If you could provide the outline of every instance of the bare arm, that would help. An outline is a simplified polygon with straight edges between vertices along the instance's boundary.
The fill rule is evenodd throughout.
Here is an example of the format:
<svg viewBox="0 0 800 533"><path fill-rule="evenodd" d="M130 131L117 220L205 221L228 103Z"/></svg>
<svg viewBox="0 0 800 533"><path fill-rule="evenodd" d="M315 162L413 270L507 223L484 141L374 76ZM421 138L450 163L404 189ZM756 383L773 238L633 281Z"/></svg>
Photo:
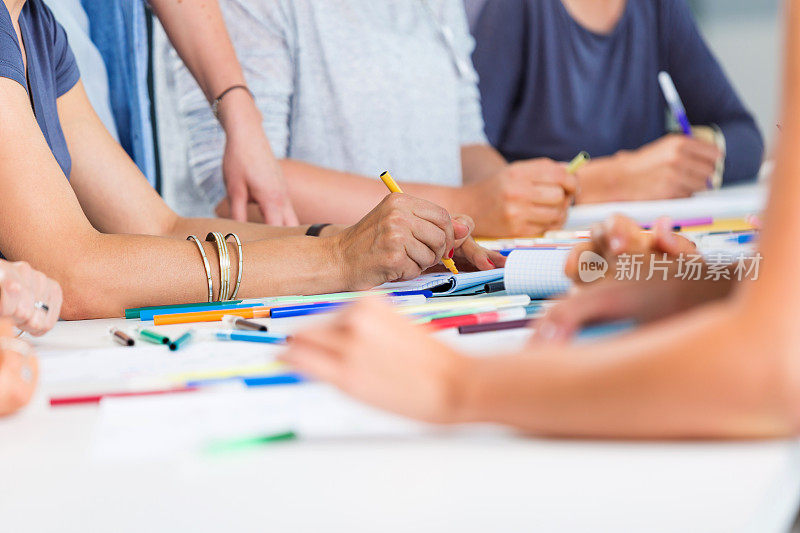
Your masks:
<svg viewBox="0 0 800 533"><path fill-rule="evenodd" d="M468 146L463 146L461 150L463 181L467 184L475 183L490 178L498 173L508 164L500 153L490 145L470 145Z"/></svg>
<svg viewBox="0 0 800 533"><path fill-rule="evenodd" d="M246 297L289 294L309 294L370 288L386 281L408 278L437 263L458 238L470 246L466 234L456 235L451 219L442 208L406 195L391 195L358 224L326 239L296 236L303 228L275 228L217 220L185 219L176 216L153 191L124 152L113 142L93 111L80 83L58 100L59 114L73 161L71 180L67 181L49 149L31 111L26 91L18 83L0 78L0 173L0 228L0 249L10 260L25 260L60 283L64 293L63 318L86 318L118 316L125 307L204 300L208 297L205 275L196 245L184 239L189 232L202 237L209 231L236 231L249 241L244 246L245 269L240 294ZM220 286L215 248L207 243L204 247L211 262L215 288ZM234 246L229 244L229 252L236 257ZM232 279L238 274L234 261Z"/></svg>
<svg viewBox="0 0 800 533"><path fill-rule="evenodd" d="M234 90L227 94L218 106L219 118L227 138L223 168L229 196L232 200L234 218L244 222L247 200L252 199L259 206L266 221L274 225L297 225L297 219L286 192L284 181L261 123L261 115L252 97L244 90ZM245 78L229 35L217 0L151 0L151 5L162 23L172 43L200 86L210 103L227 89L236 85L246 85Z"/></svg>

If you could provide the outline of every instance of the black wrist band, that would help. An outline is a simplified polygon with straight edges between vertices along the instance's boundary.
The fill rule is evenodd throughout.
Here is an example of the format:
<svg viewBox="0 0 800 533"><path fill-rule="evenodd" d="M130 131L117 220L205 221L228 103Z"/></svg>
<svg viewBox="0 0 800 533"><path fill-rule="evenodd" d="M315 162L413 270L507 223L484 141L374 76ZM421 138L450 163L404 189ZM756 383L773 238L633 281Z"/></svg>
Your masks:
<svg viewBox="0 0 800 533"><path fill-rule="evenodd" d="M319 237L322 230L326 227L330 226L330 223L322 223L320 224L315 224L309 227L309 228L306 232L307 236Z"/></svg>
<svg viewBox="0 0 800 533"><path fill-rule="evenodd" d="M226 95L232 91L239 89L247 91L254 100L255 98L254 93L250 90L248 86L239 84L240 85L234 85L230 87L225 90L213 101L212 106L212 111L216 119L219 120L219 106L222 100Z"/></svg>

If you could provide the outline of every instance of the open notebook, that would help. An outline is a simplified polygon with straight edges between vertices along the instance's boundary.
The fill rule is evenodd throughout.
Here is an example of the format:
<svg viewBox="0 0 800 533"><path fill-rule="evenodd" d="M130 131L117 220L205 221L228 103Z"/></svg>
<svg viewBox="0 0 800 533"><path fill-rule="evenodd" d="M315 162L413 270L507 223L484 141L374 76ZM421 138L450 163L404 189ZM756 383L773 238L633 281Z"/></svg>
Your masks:
<svg viewBox="0 0 800 533"><path fill-rule="evenodd" d="M508 294L526 294L536 299L545 299L562 294L571 288L571 283L564 273L564 267L570 250L566 248L558 249L515 250L509 256L505 268L480 272L464 273L456 275L445 273L428 274L409 281L383 284L380 288L400 291L429 290L439 295L463 294L483 288L485 284L498 281L504 281Z"/></svg>
<svg viewBox="0 0 800 533"><path fill-rule="evenodd" d="M443 273L427 274L413 280L408 281L387 283L379 287L379 289L389 289L397 291L407 291L430 290L436 294L446 295L480 287L488 283L503 280L505 269L495 269L495 270L455 274Z"/></svg>

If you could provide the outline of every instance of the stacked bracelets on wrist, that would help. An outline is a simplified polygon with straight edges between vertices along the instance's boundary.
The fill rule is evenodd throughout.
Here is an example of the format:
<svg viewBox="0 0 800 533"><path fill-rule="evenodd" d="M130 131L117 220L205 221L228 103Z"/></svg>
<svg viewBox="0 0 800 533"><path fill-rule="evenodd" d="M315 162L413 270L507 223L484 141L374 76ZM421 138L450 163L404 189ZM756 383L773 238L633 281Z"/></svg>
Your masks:
<svg viewBox="0 0 800 533"><path fill-rule="evenodd" d="M239 291L242 279L243 261L242 245L238 235L231 233L225 236L218 232L211 232L206 237L206 241L214 243L218 251L220 271L220 288L217 302L227 301L235 299ZM214 302L213 282L210 265L204 249L201 242L198 237L194 235L190 235L186 240L192 240L197 246L200 252L204 265L208 286L208 302ZM227 241L229 237L233 237L237 245L238 259L238 270L236 283L231 293L231 264Z"/></svg>

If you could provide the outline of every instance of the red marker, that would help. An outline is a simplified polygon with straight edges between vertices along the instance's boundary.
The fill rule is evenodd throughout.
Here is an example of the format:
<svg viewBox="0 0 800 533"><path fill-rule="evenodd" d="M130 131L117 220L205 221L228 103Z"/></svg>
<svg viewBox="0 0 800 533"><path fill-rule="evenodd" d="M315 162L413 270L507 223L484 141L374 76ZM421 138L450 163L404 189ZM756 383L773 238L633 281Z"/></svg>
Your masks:
<svg viewBox="0 0 800 533"><path fill-rule="evenodd" d="M439 330L473 325L495 323L505 321L519 320L527 317L527 310L523 307L459 316L436 319L430 321L429 325L434 329Z"/></svg>
<svg viewBox="0 0 800 533"><path fill-rule="evenodd" d="M49 401L51 407L99 403L104 398L113 398L130 397L149 396L178 393L191 392L199 390L197 387L181 387L177 388L157 390L107 393L83 396L61 397L51 397Z"/></svg>

